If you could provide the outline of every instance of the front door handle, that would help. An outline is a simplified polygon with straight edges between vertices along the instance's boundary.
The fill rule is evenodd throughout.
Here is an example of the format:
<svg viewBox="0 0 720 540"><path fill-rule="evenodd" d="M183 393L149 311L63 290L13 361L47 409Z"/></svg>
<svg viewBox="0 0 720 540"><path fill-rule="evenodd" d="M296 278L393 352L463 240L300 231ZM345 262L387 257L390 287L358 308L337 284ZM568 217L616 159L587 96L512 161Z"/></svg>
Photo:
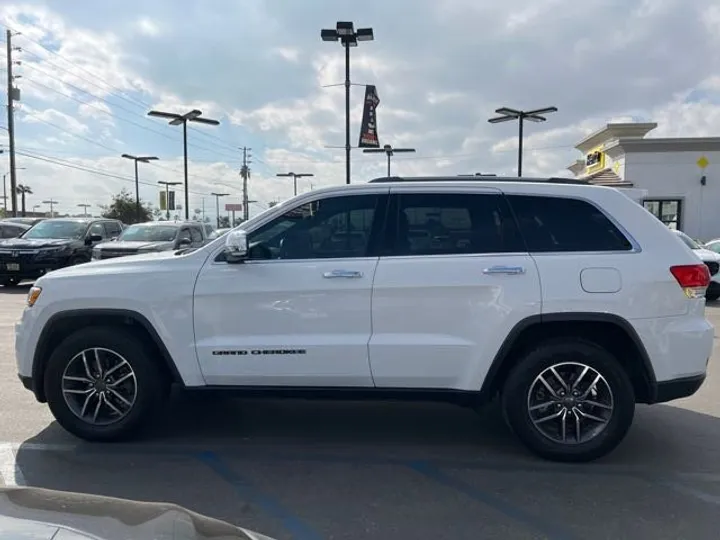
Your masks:
<svg viewBox="0 0 720 540"><path fill-rule="evenodd" d="M525 268L520 266L493 266L483 270L483 274L490 275L500 274L511 275L517 275L525 273Z"/></svg>
<svg viewBox="0 0 720 540"><path fill-rule="evenodd" d="M323 278L361 278L363 275L363 273L359 271L338 269L323 273Z"/></svg>

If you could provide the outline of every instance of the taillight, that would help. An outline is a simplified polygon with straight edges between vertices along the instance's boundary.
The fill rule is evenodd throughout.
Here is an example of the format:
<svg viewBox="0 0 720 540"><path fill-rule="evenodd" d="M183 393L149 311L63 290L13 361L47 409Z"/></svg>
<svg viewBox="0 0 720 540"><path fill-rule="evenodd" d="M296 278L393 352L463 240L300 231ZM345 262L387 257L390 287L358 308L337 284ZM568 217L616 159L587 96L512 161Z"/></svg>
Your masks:
<svg viewBox="0 0 720 540"><path fill-rule="evenodd" d="M704 264L697 264L695 265L687 265L671 266L670 271L684 291L688 298L698 298L703 297L710 282L710 275L708 267Z"/></svg>

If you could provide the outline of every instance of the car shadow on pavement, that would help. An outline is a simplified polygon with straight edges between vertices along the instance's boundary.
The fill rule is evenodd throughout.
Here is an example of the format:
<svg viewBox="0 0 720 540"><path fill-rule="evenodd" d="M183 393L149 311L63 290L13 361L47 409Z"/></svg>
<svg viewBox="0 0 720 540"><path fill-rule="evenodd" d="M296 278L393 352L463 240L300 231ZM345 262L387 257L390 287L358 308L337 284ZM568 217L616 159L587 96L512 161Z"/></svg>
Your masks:
<svg viewBox="0 0 720 540"><path fill-rule="evenodd" d="M13 287L0 286L0 295L7 294L16 294L27 295L29 290L33 284L25 282Z"/></svg>
<svg viewBox="0 0 720 540"><path fill-rule="evenodd" d="M24 485L144 500L172 501L190 509L260 531L278 538L438 538L450 521L460 528L448 537L475 539L478 528L504 538L716 538L718 507L720 503L720 419L670 405L638 408L636 421L626 440L614 453L594 463L579 465L548 463L526 453L507 430L495 403L479 413L445 404L384 402L380 403L288 400L255 400L191 393L175 395L152 429L141 441L97 445L76 440L54 423L19 446L15 453L15 470ZM294 520L302 520L303 526L320 528L318 534L293 534ZM357 521L359 511L375 528Z"/></svg>

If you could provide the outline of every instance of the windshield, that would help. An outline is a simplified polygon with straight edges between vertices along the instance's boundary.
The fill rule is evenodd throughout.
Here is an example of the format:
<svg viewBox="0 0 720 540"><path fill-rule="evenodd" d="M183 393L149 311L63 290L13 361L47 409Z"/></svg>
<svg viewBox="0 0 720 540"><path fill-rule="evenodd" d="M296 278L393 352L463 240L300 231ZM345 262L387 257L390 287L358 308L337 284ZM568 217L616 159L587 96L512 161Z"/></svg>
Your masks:
<svg viewBox="0 0 720 540"><path fill-rule="evenodd" d="M172 241L176 238L179 228L172 226L132 225L123 231L119 239L121 241L133 241L156 242L168 242Z"/></svg>
<svg viewBox="0 0 720 540"><path fill-rule="evenodd" d="M21 238L30 239L81 239L85 234L87 227L87 223L75 221L42 221L34 226L23 234Z"/></svg>
<svg viewBox="0 0 720 540"><path fill-rule="evenodd" d="M678 231L677 233L681 240L691 249L695 250L702 249L695 241L685 234L681 232Z"/></svg>
<svg viewBox="0 0 720 540"><path fill-rule="evenodd" d="M712 242L705 244L704 248L709 250L720 254L720 241L716 242Z"/></svg>

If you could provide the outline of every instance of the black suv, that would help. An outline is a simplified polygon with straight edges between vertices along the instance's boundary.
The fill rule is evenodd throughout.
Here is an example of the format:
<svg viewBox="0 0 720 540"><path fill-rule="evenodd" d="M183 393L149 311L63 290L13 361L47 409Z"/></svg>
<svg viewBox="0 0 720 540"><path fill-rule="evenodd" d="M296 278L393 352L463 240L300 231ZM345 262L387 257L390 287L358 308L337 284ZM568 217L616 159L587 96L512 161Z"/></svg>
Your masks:
<svg viewBox="0 0 720 540"><path fill-rule="evenodd" d="M118 237L122 231L122 223L116 220L84 218L54 218L41 221L26 231L18 238L0 240L0 285L13 286L26 279L35 279L53 270L90 261L93 246L100 242Z"/></svg>

